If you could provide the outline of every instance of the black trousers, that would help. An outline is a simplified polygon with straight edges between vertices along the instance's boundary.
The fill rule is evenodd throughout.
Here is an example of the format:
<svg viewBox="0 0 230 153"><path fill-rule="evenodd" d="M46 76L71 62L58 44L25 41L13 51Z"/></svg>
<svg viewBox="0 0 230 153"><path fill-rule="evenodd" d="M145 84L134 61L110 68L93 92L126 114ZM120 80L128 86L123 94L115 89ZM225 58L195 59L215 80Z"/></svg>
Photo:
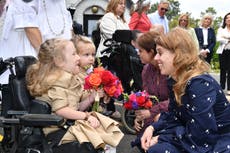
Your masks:
<svg viewBox="0 0 230 153"><path fill-rule="evenodd" d="M227 90L230 90L230 50L223 50L223 53L221 54L219 54L220 71L220 84L223 90L224 88L225 90L226 84L226 80L227 82Z"/></svg>

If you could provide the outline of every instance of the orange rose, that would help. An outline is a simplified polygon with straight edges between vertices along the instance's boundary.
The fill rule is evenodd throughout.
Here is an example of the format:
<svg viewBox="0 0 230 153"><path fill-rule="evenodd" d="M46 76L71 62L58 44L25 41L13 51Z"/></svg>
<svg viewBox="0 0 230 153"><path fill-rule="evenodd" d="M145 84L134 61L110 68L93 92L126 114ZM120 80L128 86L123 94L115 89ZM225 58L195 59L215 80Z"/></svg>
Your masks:
<svg viewBox="0 0 230 153"><path fill-rule="evenodd" d="M88 79L89 82L94 88L98 88L101 84L101 78L99 74L97 73L92 73Z"/></svg>

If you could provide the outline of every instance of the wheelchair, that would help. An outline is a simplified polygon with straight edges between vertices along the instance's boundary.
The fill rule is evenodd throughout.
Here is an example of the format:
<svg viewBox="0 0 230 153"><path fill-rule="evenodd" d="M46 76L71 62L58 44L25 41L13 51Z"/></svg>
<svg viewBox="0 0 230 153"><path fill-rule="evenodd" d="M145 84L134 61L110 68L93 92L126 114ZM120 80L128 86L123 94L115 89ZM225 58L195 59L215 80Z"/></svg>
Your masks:
<svg viewBox="0 0 230 153"><path fill-rule="evenodd" d="M143 66L135 49L131 44L132 37L132 33L131 30L116 30L111 39L107 39L104 43L104 45L108 48L101 52L104 53L110 54L109 57L105 56L101 58L102 65L112 72L116 74L121 81L122 85L124 89L124 92L129 94L136 91L142 90L142 81L141 74L143 67ZM134 124L135 114L133 110L127 110L123 108L122 107L121 120L125 128L129 133L134 134L136 133L134 128Z"/></svg>
<svg viewBox="0 0 230 153"><path fill-rule="evenodd" d="M0 143L0 152L3 153L66 153L64 152L73 153L98 153L104 151L94 149L92 143L84 143L80 144L78 141L59 145L58 143L67 130L67 127L71 125L71 122L65 121L62 117L55 115L51 114L51 108L47 102L35 99L31 97L26 87L26 83L25 76L28 66L36 62L36 58L29 56L19 56L14 58L10 58L3 61L1 58L0 63L0 75L8 70L10 71L8 84L1 84L0 87L2 95L0 123L0 128L2 128L3 134L3 139ZM44 134L42 129L49 126L56 126L61 128L59 130L47 135Z"/></svg>

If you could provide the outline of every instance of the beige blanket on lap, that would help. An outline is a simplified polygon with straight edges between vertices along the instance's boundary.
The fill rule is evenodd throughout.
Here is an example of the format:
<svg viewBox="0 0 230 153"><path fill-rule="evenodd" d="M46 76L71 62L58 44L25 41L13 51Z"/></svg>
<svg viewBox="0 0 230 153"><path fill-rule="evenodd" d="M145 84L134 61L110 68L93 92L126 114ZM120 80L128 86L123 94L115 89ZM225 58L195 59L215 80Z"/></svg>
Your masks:
<svg viewBox="0 0 230 153"><path fill-rule="evenodd" d="M101 125L97 128L96 129L90 126L88 122L83 120L79 120L75 121L75 125L71 126L63 137L60 143L61 144L74 141L77 140L81 143L86 142L91 142L95 149L96 148L104 148L106 143L107 144L116 147L119 143L123 137L124 135L119 128L119 123L114 120L99 113L93 111L92 115L96 117L100 121Z"/></svg>

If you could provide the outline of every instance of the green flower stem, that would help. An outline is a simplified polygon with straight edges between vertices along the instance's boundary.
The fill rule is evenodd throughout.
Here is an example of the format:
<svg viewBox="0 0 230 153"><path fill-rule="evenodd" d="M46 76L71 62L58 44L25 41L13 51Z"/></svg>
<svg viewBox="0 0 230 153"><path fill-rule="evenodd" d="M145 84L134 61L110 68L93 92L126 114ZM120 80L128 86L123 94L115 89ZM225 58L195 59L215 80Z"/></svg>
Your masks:
<svg viewBox="0 0 230 153"><path fill-rule="evenodd" d="M93 104L92 111L99 112L99 97L98 93L96 93L95 100L95 102Z"/></svg>

